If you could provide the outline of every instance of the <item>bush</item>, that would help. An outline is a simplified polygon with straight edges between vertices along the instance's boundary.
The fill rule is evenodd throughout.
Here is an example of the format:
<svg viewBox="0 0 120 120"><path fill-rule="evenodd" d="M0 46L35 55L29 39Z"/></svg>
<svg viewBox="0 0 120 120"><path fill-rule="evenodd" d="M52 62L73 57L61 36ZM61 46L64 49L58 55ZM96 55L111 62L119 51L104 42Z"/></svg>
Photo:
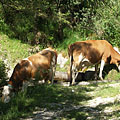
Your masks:
<svg viewBox="0 0 120 120"><path fill-rule="evenodd" d="M120 12L119 14L120 8L120 1L118 0L111 0L108 2L104 3L103 2L100 6L96 11L96 14L93 20L94 25L94 29L96 33L97 34L99 39L105 39L109 41L112 45L115 45L120 46L120 39L119 41L120 35L120 22L119 24L120 18Z"/></svg>
<svg viewBox="0 0 120 120"><path fill-rule="evenodd" d="M0 87L4 85L5 84L6 84L7 75L6 70L6 66L2 60L0 58Z"/></svg>

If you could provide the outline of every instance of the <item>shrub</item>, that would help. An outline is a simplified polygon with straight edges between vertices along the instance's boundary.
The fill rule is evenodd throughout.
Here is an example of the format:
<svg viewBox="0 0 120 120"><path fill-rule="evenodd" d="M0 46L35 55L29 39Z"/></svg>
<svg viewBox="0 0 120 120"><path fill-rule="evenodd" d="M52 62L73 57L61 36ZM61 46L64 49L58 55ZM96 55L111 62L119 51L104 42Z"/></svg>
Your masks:
<svg viewBox="0 0 120 120"><path fill-rule="evenodd" d="M105 39L109 41L112 45L115 45L120 46L120 39L119 41L120 35L120 22L119 24L120 18L120 12L119 14L120 8L120 1L118 0L110 0L110 1L102 3L98 9L96 10L96 14L93 19L94 29L96 33L97 34L99 39Z"/></svg>
<svg viewBox="0 0 120 120"><path fill-rule="evenodd" d="M0 58L0 87L4 85L6 83L7 75L6 70L6 66L2 60Z"/></svg>

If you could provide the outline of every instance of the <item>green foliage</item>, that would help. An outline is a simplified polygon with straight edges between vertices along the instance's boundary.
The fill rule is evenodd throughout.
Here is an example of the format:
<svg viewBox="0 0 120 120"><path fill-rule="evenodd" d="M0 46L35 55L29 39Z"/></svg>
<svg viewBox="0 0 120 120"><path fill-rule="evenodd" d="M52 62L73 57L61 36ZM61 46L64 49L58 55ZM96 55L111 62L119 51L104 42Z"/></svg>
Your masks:
<svg viewBox="0 0 120 120"><path fill-rule="evenodd" d="M15 0L13 3L13 0L9 1L5 0L6 1L1 1L1 6L0 10L2 11L2 17L1 18L7 26L11 31L11 33L8 33L9 36L18 38L19 39L24 42L28 42L32 44L40 44L44 46L48 44L54 45L58 45L60 43L68 36L66 32L65 33L66 29L69 29L69 31L74 30L74 27L75 29L77 25L81 27L77 27L82 36L88 34L88 30L90 32L91 30L89 29L92 24L91 23L91 19L90 17L93 13L97 7L100 1L98 0L92 1L94 0L86 1L81 0L71 1L67 0L65 1L61 0L51 1L46 0L42 1L30 1L26 0L22 1Z"/></svg>
<svg viewBox="0 0 120 120"><path fill-rule="evenodd" d="M10 35L10 31L9 26L5 23L3 10L2 7L1 3L0 5L0 14L1 12L0 17L0 31L1 31L6 34L8 34L9 33Z"/></svg>
<svg viewBox="0 0 120 120"><path fill-rule="evenodd" d="M6 84L6 81L5 80L7 79L6 66L2 60L0 58L0 87Z"/></svg>
<svg viewBox="0 0 120 120"><path fill-rule="evenodd" d="M45 47L49 44L55 46L59 44L68 38L69 38L69 33L72 31L77 31L80 36L80 38L93 39L105 39L107 40L114 45L120 46L119 38L120 26L119 24L120 18L119 16L120 4L119 0L102 1L100 0L87 0L85 1L81 0L71 1L67 0L65 1L61 0L51 1L46 0L42 1L30 1L26 0L22 1L15 0L13 3L13 0L9 1L5 0L6 1L1 1L0 12L1 12L0 19L0 31L7 33L9 36L18 38L19 39L24 42L27 42L31 44L39 44L44 47Z"/></svg>
<svg viewBox="0 0 120 120"><path fill-rule="evenodd" d="M94 18L94 24L96 33L100 39L105 39L107 40L114 45L120 46L120 39L119 41L120 35L120 23L119 25L120 17L120 12L119 14L120 8L120 1L118 0L112 0L108 1L104 3L103 2L97 10L96 9L96 14Z"/></svg>

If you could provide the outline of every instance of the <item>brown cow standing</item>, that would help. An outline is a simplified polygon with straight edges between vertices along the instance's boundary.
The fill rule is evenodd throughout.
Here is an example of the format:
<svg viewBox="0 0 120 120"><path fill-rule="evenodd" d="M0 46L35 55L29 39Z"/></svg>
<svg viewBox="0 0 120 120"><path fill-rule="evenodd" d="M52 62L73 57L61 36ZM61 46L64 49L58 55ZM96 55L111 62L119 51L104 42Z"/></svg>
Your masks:
<svg viewBox="0 0 120 120"><path fill-rule="evenodd" d="M120 71L120 54L116 51L115 51L110 43L105 40L88 40L86 41L76 42L68 46L68 52L70 59L70 84L74 84L76 78L78 74L78 72L81 68L82 70L84 69L88 67L88 66L95 65L95 75L97 75L98 64L100 63L101 65L100 64L100 69L99 76L101 80L103 80L102 76L102 72L105 64L107 63L112 64L116 64L116 65Z"/></svg>
<svg viewBox="0 0 120 120"><path fill-rule="evenodd" d="M20 61L15 67L12 75L9 81L7 86L4 86L2 99L4 100L2 101L8 102L10 98L11 92L12 91L17 91L22 88L23 91L27 85L26 83L31 79L38 77L39 77L40 80L44 80L43 79L46 81L49 80L53 83L55 71L56 69L57 58L57 54L56 51L51 48L46 48L48 49L44 49L44 50L29 57Z"/></svg>

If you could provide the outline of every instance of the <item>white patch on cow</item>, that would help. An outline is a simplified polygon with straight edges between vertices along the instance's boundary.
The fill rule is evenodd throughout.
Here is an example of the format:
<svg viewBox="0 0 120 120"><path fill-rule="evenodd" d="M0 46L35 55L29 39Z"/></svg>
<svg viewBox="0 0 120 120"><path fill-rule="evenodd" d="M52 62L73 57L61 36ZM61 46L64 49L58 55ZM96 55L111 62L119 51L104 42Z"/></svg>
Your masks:
<svg viewBox="0 0 120 120"><path fill-rule="evenodd" d="M103 77L102 79L102 73L105 63L105 61L103 60L101 60L100 71L99 76L102 81Z"/></svg>
<svg viewBox="0 0 120 120"><path fill-rule="evenodd" d="M93 64L86 58L84 58L82 62L82 67L88 67Z"/></svg>
<svg viewBox="0 0 120 120"><path fill-rule="evenodd" d="M59 54L57 58L57 64L59 64L61 69L62 68L63 68L65 64L68 60L68 59L63 57L62 54Z"/></svg>
<svg viewBox="0 0 120 120"><path fill-rule="evenodd" d="M82 52L79 56L79 63L81 63L84 58L84 55L83 57Z"/></svg>
<svg viewBox="0 0 120 120"><path fill-rule="evenodd" d="M30 64L32 67L32 62L27 58L26 58L22 60L27 60Z"/></svg>
<svg viewBox="0 0 120 120"><path fill-rule="evenodd" d="M84 58L83 61L84 63L84 61L89 62L91 62L86 58Z"/></svg>
<svg viewBox="0 0 120 120"><path fill-rule="evenodd" d="M81 70L85 67L86 68L90 66L91 65L93 64L86 58L84 58L86 57L82 55L82 52L79 57L79 69L81 69Z"/></svg>
<svg viewBox="0 0 120 120"><path fill-rule="evenodd" d="M43 50L48 50L52 51L52 47L51 49L50 47Z"/></svg>
<svg viewBox="0 0 120 120"><path fill-rule="evenodd" d="M8 103L10 100L10 95L9 97L10 93L10 86L4 86L2 94L3 95L2 98L4 103Z"/></svg>
<svg viewBox="0 0 120 120"><path fill-rule="evenodd" d="M4 86L2 94L5 95L9 95L10 93L10 87L8 86Z"/></svg>
<svg viewBox="0 0 120 120"><path fill-rule="evenodd" d="M115 51L117 51L120 55L120 52L118 48L117 47L113 47Z"/></svg>

